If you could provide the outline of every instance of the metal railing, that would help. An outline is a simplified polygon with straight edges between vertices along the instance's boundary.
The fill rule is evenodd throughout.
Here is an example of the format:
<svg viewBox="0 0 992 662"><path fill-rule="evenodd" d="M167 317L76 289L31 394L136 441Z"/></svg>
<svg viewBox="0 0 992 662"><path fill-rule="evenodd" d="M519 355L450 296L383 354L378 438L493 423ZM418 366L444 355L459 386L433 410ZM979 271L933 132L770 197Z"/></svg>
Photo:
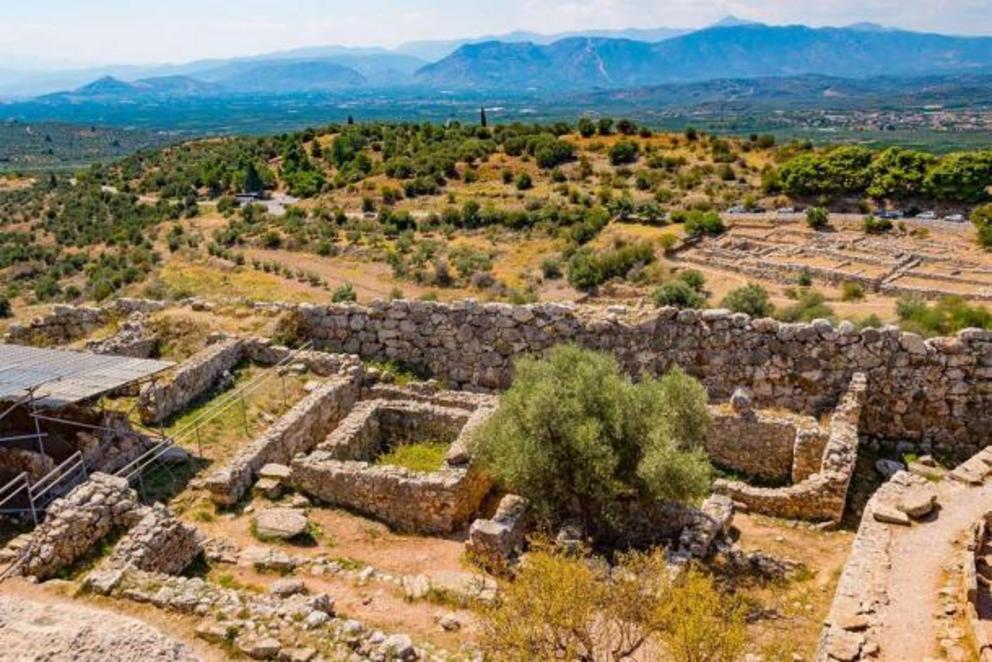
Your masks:
<svg viewBox="0 0 992 662"><path fill-rule="evenodd" d="M117 471L115 475L122 477L130 482L139 477L174 446L181 442L196 440L200 457L203 457L200 427L215 419L236 404L240 404L242 408L242 420L246 435L248 433L246 397L268 382L272 377L278 375L281 369L295 361L299 354L313 348L313 342L309 341L300 347L290 352L282 359L238 388L224 394L206 410L185 425L170 437L162 434L160 442Z"/></svg>
<svg viewBox="0 0 992 662"><path fill-rule="evenodd" d="M35 524L45 512L52 501L68 492L74 487L85 480L88 474L81 452L77 451L47 474L32 483L26 471L20 474L0 489L0 514L10 515L14 514L21 515L30 513ZM23 494L27 497L22 507L8 506L19 494Z"/></svg>

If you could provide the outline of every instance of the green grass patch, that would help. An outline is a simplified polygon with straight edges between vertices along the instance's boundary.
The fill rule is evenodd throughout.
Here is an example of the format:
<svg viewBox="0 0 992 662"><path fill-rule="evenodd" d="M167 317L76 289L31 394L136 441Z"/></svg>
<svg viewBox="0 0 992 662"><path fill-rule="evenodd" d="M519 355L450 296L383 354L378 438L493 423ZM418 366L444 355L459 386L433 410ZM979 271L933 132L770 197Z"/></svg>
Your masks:
<svg viewBox="0 0 992 662"><path fill-rule="evenodd" d="M428 441L397 446L389 452L378 457L375 464L397 466L409 469L416 472L427 473L437 471L441 469L450 444L436 441Z"/></svg>

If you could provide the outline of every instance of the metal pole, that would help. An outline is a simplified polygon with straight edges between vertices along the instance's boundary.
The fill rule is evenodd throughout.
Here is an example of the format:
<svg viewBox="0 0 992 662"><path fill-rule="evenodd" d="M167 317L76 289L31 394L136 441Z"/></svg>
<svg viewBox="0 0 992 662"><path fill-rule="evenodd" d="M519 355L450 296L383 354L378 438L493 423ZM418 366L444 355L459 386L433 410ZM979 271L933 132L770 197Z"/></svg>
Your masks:
<svg viewBox="0 0 992 662"><path fill-rule="evenodd" d="M249 434L248 429L246 407L243 395L240 399L242 413L244 431L247 438Z"/></svg>
<svg viewBox="0 0 992 662"><path fill-rule="evenodd" d="M40 427L39 419L32 415L36 433L38 436L38 441L39 453L44 456L45 455L44 444ZM30 392L30 402L29 404L32 414L36 414L36 404L34 398L34 391L33 388Z"/></svg>
<svg viewBox="0 0 992 662"><path fill-rule="evenodd" d="M197 437L198 453L201 460L204 456L203 454L202 441L200 431L200 427L198 422L195 427L196 437Z"/></svg>

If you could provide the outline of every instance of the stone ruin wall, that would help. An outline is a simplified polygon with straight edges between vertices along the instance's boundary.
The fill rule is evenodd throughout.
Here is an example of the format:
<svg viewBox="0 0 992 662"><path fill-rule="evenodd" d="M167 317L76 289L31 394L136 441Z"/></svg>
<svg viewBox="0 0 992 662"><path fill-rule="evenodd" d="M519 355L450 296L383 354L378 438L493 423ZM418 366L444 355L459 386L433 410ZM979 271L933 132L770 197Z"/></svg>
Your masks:
<svg viewBox="0 0 992 662"><path fill-rule="evenodd" d="M854 375L851 385L831 419L829 439L824 450L820 470L799 483L781 488L768 488L756 487L737 481L717 480L713 487L714 492L727 496L754 512L789 519L840 522L846 506L847 494L857 461L859 442L858 429L868 385L863 374Z"/></svg>
<svg viewBox="0 0 992 662"><path fill-rule="evenodd" d="M363 512L399 530L446 534L468 524L492 486L491 478L471 464L466 438L492 413L494 402L479 399L477 406L463 401L460 406L446 407L430 401L387 399L366 400L357 405L352 411L313 453L293 460L289 480L294 489L326 502ZM421 473L399 467L374 465L375 458L395 444L409 443L430 439L452 442L442 467L436 471ZM457 394L437 393L436 400L461 401Z"/></svg>
<svg viewBox="0 0 992 662"><path fill-rule="evenodd" d="M273 344L269 339L246 337L220 337L177 367L166 380L148 385L142 390L139 400L139 411L145 424L159 423L184 410L192 403L215 387L223 375L245 360L265 366L275 365L289 358L294 352L289 348ZM357 358L310 350L297 352L293 360L319 376L328 376L337 374L360 363Z"/></svg>
<svg viewBox="0 0 992 662"><path fill-rule="evenodd" d="M771 483L799 482L819 470L823 448L826 444L827 436L814 418L784 413L747 410L738 413L726 405L710 406L710 423L704 443L708 456L719 466Z"/></svg>
<svg viewBox="0 0 992 662"><path fill-rule="evenodd" d="M111 553L100 565L100 571L114 570L132 567L138 570L171 574L180 574L202 551L203 537L195 527L182 523L172 515L164 505L157 504L142 509L143 515L140 519L115 546Z"/></svg>
<svg viewBox="0 0 992 662"><path fill-rule="evenodd" d="M182 411L198 398L211 389L222 375L230 370L241 361L244 352L243 341L237 338L229 338L211 344L177 367L167 381L150 383L141 391L138 406L142 422L146 424L157 424Z"/></svg>
<svg viewBox="0 0 992 662"><path fill-rule="evenodd" d="M118 532L125 532L99 567L99 571L117 571L130 567L148 571L175 574L186 568L202 551L203 538L195 528L180 522L162 505L143 506L125 479L95 472L88 480L53 502L44 519L35 529L14 539L0 553L0 561L10 562L14 574L46 579L56 576L61 570L70 568L92 551L102 541Z"/></svg>
<svg viewBox="0 0 992 662"><path fill-rule="evenodd" d="M84 337L120 317L125 317L135 312L149 313L164 309L167 304L162 301L122 298L105 307L58 304L54 306L49 314L38 317L26 324L11 324L4 338L5 342L29 345L64 345Z"/></svg>
<svg viewBox="0 0 992 662"><path fill-rule="evenodd" d="M883 439L916 442L922 449L965 458L992 440L992 331L968 329L953 337L926 340L894 328L857 330L850 322L834 326L823 319L809 324L789 324L716 310L640 309L549 304L529 305L394 301L365 307L350 305L302 305L297 308L311 337L325 349L357 354L367 359L392 360L422 367L453 387L499 389L511 384L513 359L545 352L557 344L569 342L614 354L630 374L660 374L676 364L702 381L715 401L726 399L738 386L752 390L758 407L775 407L817 416L831 410L845 393L854 373L865 372L871 385L861 423L861 433Z"/></svg>
<svg viewBox="0 0 992 662"><path fill-rule="evenodd" d="M359 397L363 375L360 365L348 369L344 375L328 380L298 403L251 443L240 448L234 457L223 467L206 478L205 483L215 503L226 506L233 505L247 492L261 468L267 464L288 464L296 454L311 451L351 410Z"/></svg>

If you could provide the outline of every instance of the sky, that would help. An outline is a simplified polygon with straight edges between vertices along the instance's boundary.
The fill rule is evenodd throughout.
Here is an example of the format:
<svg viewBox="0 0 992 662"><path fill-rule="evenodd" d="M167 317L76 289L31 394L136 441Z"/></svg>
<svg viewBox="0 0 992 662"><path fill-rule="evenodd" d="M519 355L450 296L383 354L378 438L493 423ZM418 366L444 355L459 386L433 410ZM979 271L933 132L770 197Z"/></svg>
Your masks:
<svg viewBox="0 0 992 662"><path fill-rule="evenodd" d="M183 62L201 58L246 55L315 45L394 46L407 41L492 35L519 29L548 33L594 28L701 27L728 15L774 24L840 25L868 21L908 29L959 34L992 35L992 0L485 0L165 0L0 0L0 69L22 65L32 57L63 63L128 63Z"/></svg>

